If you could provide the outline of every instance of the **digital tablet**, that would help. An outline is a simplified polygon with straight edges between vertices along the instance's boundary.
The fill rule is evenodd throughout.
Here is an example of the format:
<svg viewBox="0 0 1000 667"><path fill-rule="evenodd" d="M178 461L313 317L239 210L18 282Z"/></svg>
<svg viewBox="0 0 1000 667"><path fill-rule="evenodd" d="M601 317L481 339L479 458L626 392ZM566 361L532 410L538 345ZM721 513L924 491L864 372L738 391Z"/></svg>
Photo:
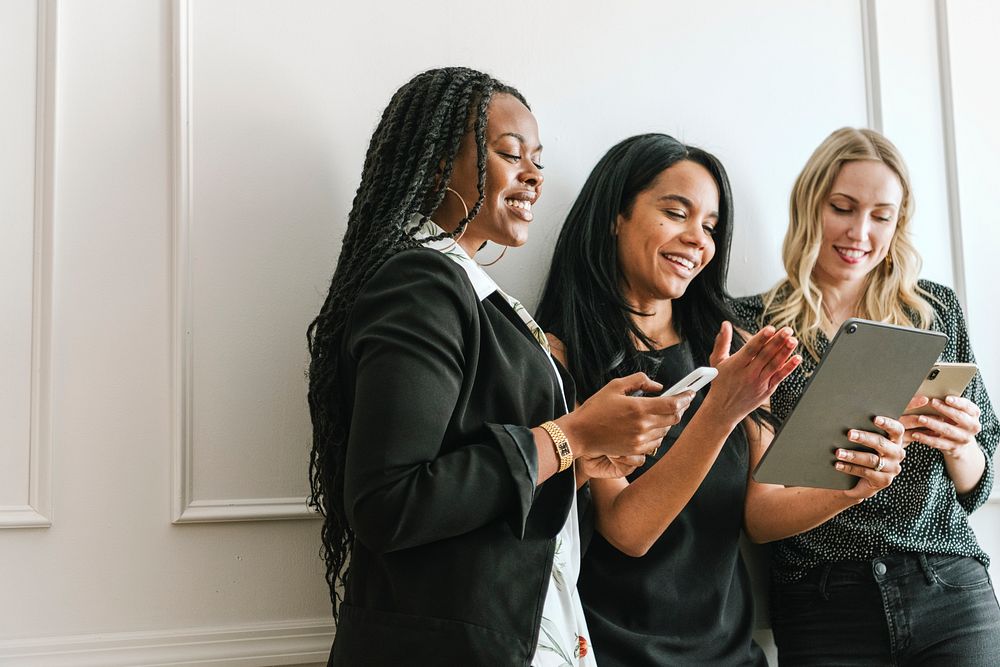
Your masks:
<svg viewBox="0 0 1000 667"><path fill-rule="evenodd" d="M779 429L753 474L754 480L764 483L846 490L854 486L859 478L836 470L833 465L837 448L872 451L848 440L847 433L851 429L878 431L872 420L877 414L898 419L948 342L944 333L885 324L853 318L844 322L807 384L799 401Z"/></svg>

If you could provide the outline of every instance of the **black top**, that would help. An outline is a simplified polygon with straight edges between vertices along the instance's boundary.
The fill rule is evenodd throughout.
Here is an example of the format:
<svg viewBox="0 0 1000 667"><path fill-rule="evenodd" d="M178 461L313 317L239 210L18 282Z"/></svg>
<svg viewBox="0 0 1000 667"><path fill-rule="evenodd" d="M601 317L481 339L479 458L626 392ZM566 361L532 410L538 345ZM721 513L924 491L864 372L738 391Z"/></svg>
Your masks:
<svg viewBox="0 0 1000 667"><path fill-rule="evenodd" d="M330 665L528 665L535 648L554 552L554 538L565 523L575 490L572 470L554 476L536 490L537 453L530 427L564 414L563 400L549 360L513 309L496 293L480 302L465 272L437 250L412 249L391 257L365 285L348 320L341 359L350 415L345 476L345 509L356 538L341 614L330 659ZM573 401L572 385L566 377L568 400Z"/></svg>
<svg viewBox="0 0 1000 667"><path fill-rule="evenodd" d="M738 547L748 475L748 444L742 427L729 436L712 468L688 504L643 557L635 558L625 555L596 533L584 557L578 585L600 667L632 667L672 665L767 665L762 651L751 639L754 624L750 582ZM645 373L669 387L696 367L687 342L644 355ZM700 390L680 422L670 429L656 457L647 457L646 464L628 477L634 481L668 451L699 408L708 389Z"/></svg>
<svg viewBox="0 0 1000 667"><path fill-rule="evenodd" d="M910 444L900 473L890 486L859 504L845 510L819 527L776 543L773 555L773 575L779 581L795 581L819 564L841 560L869 560L895 552L928 553L970 556L988 565L990 559L978 544L967 517L989 498L994 476L993 456L1000 438L1000 428L981 376L978 372L963 395L980 407L982 431L976 439L986 455L986 469L978 485L968 494L959 497L946 470L942 452L919 443ZM961 308L954 292L950 288L922 279L918 285L935 298L930 300L935 316L930 329L945 333L949 340L940 358L945 362L975 362ZM771 399L772 412L780 420L785 419L799 399L818 361L806 353L802 363L777 389ZM762 296L758 295L736 300L732 307L748 331L756 331L768 323L764 317ZM817 351L823 356L831 342L820 332Z"/></svg>

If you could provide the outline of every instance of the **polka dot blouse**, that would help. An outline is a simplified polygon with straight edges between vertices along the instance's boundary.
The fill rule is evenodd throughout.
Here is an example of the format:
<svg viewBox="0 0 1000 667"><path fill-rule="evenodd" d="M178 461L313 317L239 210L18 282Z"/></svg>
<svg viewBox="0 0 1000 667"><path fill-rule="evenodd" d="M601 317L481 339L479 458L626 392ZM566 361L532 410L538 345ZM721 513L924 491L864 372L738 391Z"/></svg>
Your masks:
<svg viewBox="0 0 1000 667"><path fill-rule="evenodd" d="M980 374L978 372L963 395L980 407L982 432L976 438L987 457L986 469L978 485L968 494L958 496L945 467L942 453L918 442L910 444L900 473L891 485L873 497L847 509L817 528L776 543L774 551L773 572L777 581L795 581L817 565L837 560L868 560L896 552L926 553L969 556L989 565L989 558L979 545L968 521L968 515L988 500L994 477L993 456L1000 438L1000 426ZM930 328L948 335L948 342L941 356L943 362L975 362L960 304L951 288L921 279L919 286L934 296L939 303L931 301L936 316ZM777 389L771 400L772 411L779 420L785 419L799 399L811 373L819 363L805 352L803 362ZM732 305L741 326L752 332L764 326L762 296L758 295L735 300ZM831 342L821 333L816 345L820 354L825 354Z"/></svg>

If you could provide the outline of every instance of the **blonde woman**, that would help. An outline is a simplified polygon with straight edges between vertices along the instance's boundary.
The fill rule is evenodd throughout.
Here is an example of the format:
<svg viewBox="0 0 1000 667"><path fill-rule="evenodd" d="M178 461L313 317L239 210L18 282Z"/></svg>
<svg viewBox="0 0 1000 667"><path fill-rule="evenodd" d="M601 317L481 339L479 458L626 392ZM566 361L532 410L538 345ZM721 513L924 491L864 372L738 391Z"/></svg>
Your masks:
<svg viewBox="0 0 1000 667"><path fill-rule="evenodd" d="M796 511L767 501L768 485L749 484L746 520L751 536L763 541L777 540L773 558L772 619L781 665L996 665L1000 659L1000 609L986 568L989 561L968 523L968 516L988 499L994 478L992 459L1000 435L1000 426L978 373L964 395L931 402L938 416L902 416L909 448L900 473L890 486L803 533L791 537L766 528L780 523L780 513ZM780 420L788 415L839 326L850 316L941 331L950 337L941 360L952 362L974 362L959 301L951 289L919 278L920 261L909 236L914 202L906 167L898 151L886 138L871 130L843 128L830 135L814 152L792 188L789 223L782 253L787 276L765 294L737 300L733 307L748 328L791 326L801 342L803 362L771 397L772 413ZM859 460L876 456L857 453ZM912 405L927 402L918 396Z"/></svg>

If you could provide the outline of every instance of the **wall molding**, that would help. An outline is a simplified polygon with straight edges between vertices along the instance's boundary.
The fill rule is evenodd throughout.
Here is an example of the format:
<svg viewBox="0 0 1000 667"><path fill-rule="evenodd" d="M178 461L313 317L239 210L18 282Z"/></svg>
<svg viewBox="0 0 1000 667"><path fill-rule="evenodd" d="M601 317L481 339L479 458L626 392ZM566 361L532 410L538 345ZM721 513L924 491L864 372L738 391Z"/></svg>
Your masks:
<svg viewBox="0 0 1000 667"><path fill-rule="evenodd" d="M860 0L860 4L862 39L865 74L865 84L868 127L881 133L883 129L881 82L879 59L877 19L875 0Z"/></svg>
<svg viewBox="0 0 1000 667"><path fill-rule="evenodd" d="M191 245L192 211L192 57L191 33L192 11L190 0L174 0L172 20L173 75L173 190L172 307L173 401L172 418L174 435L172 515L174 524L186 523L316 518L320 515L308 507L306 498L260 498L195 500L193 484L194 474L193 399L194 395L193 370L194 348Z"/></svg>
<svg viewBox="0 0 1000 667"><path fill-rule="evenodd" d="M51 511L47 502L40 501L33 505L19 505L0 506L0 528L35 528L51 526ZM43 501L49 501L46 497Z"/></svg>
<svg viewBox="0 0 1000 667"><path fill-rule="evenodd" d="M965 254L961 215L959 182L951 66L950 41L947 6L946 0L936 0L935 4L941 106L942 112L942 129L944 144L944 157L952 257L954 287L959 300L966 308L967 320L973 316L968 312L967 301Z"/></svg>
<svg viewBox="0 0 1000 667"><path fill-rule="evenodd" d="M52 521L51 443L50 430L50 390L51 272L52 257L51 246L52 179L54 135L55 29L55 0L37 0L36 45L35 152L33 225L31 356L28 496L26 505L0 506L0 528L50 527Z"/></svg>
<svg viewBox="0 0 1000 667"><path fill-rule="evenodd" d="M137 665L151 666L210 665L217 667L268 667L274 665L295 665L307 663L326 663L334 635L334 627L330 619L307 619L278 623L196 629L81 635L13 640L0 640L0 662L9 667L24 667L43 664L49 667L121 667Z"/></svg>
<svg viewBox="0 0 1000 667"><path fill-rule="evenodd" d="M192 471L192 372L193 352L191 344L191 269L189 239L191 211L190 118L189 24L190 12L187 0L175 0L173 4L172 30L173 68L173 179L172 312L173 316L172 341L173 366L172 391L173 404L172 415L174 452L173 461L173 519L175 523L184 520L184 514L191 502L193 492Z"/></svg>
<svg viewBox="0 0 1000 667"><path fill-rule="evenodd" d="M193 500L188 502L180 516L175 519L175 523L189 523L212 522L319 518L318 513L309 506L304 498L262 498L263 499Z"/></svg>

